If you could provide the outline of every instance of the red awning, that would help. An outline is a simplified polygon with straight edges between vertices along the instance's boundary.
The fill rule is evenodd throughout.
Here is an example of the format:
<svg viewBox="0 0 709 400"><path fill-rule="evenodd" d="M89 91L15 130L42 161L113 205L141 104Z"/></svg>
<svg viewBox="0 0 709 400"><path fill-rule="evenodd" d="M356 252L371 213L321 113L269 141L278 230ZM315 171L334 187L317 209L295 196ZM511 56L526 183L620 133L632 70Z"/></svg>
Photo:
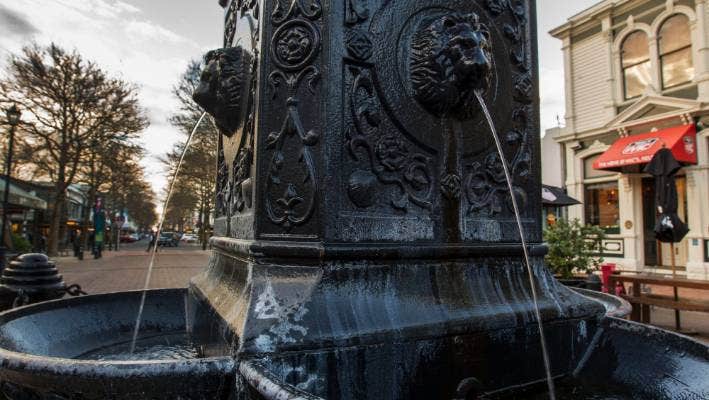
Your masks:
<svg viewBox="0 0 709 400"><path fill-rule="evenodd" d="M697 164L696 128L694 124L689 124L622 138L618 140L594 162L593 168L600 170L611 170L620 171L628 167L649 163L655 153L664 147L670 149L675 157L680 163L691 164Z"/></svg>

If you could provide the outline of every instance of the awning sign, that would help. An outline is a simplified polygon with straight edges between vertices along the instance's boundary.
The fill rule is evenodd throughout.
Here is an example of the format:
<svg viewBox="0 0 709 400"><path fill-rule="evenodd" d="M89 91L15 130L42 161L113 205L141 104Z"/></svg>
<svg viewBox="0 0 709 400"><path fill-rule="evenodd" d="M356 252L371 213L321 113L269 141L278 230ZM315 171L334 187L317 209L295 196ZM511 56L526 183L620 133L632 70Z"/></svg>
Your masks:
<svg viewBox="0 0 709 400"><path fill-rule="evenodd" d="M632 155L640 152L644 152L648 150L657 143L660 139L656 137L654 138L646 139L633 142L629 144L623 149L622 154L627 155Z"/></svg>
<svg viewBox="0 0 709 400"><path fill-rule="evenodd" d="M652 132L630 136L619 139L604 153L594 162L593 169L604 170L621 170L625 167L635 165L649 163L657 152L664 147L670 149L675 159L684 164L696 164L697 160L695 139L696 133L696 128L694 124L688 124Z"/></svg>

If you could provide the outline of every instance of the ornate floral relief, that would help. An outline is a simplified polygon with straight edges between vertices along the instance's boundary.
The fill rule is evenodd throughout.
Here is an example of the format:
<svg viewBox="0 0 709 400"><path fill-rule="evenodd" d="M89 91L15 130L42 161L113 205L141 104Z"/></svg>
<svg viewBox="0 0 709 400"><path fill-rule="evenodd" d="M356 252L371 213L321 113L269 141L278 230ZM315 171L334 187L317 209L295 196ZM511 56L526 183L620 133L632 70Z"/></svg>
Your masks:
<svg viewBox="0 0 709 400"><path fill-rule="evenodd" d="M468 168L469 172L464 183L465 193L469 203L468 213L484 213L491 216L501 213L505 208L512 213L513 209L504 171L499 154L495 151L488 153L482 161L474 161ZM529 135L524 131L512 129L504 137L506 147L513 150L513 156L509 162L510 170L514 184L513 190L521 209L525 208L528 202L526 191L520 186L526 182L530 174L531 154L528 143ZM516 125L522 128L526 127L526 111L521 108L513 111L513 119Z"/></svg>
<svg viewBox="0 0 709 400"><path fill-rule="evenodd" d="M534 89L531 74L527 72L524 73L519 74L514 77L514 96L516 100L522 103L531 103Z"/></svg>
<svg viewBox="0 0 709 400"><path fill-rule="evenodd" d="M346 0L345 21L346 25L353 25L365 21L369 18L369 8L367 0Z"/></svg>
<svg viewBox="0 0 709 400"><path fill-rule="evenodd" d="M508 4L508 0L486 0L486 5L492 14L496 16L502 13L506 8Z"/></svg>
<svg viewBox="0 0 709 400"><path fill-rule="evenodd" d="M230 201L230 195L229 174L222 148L223 144L220 136L218 145L217 170L216 195L216 200L215 213L217 217L228 215L228 205Z"/></svg>
<svg viewBox="0 0 709 400"><path fill-rule="evenodd" d="M457 199L460 197L461 189L461 177L457 174L448 173L444 175L441 180L441 189L444 196L450 200Z"/></svg>
<svg viewBox="0 0 709 400"><path fill-rule="evenodd" d="M287 9L283 7L283 0L276 0L276 4L272 12L271 16L273 24L277 26L280 25L290 18L295 17L299 15L310 20L317 20L320 18L322 11L322 6L320 0L290 0L290 3Z"/></svg>
<svg viewBox="0 0 709 400"><path fill-rule="evenodd" d="M272 133L268 136L266 148L274 151L270 166L267 184L266 210L271 221L276 224L282 226L288 231L294 226L303 225L311 216L315 207L317 188L317 180L315 164L310 147L316 145L319 140L319 135L311 130L306 132L300 119L295 98L289 98L287 105L287 116L280 131ZM285 142L290 137L294 137L301 143L301 149L294 164L293 155L285 152ZM305 170L302 181L290 182L282 178L283 174L290 177L287 168L293 168L296 164ZM277 198L270 197L276 187L284 188L281 196ZM308 191L308 196L304 197L304 191Z"/></svg>
<svg viewBox="0 0 709 400"><path fill-rule="evenodd" d="M520 106L512 111L512 128L502 137L506 150L506 156L513 181L513 192L523 210L528 202L527 193L523 188L529 177L532 160L530 145L529 118L528 104L532 104L534 93L533 79L530 69L530 59L524 38L528 28L525 13L525 4L519 0L486 0L485 4L492 17L501 20L504 35L509 42L510 48L510 60L513 66L512 97ZM513 212L511 198L507 185L501 160L496 150L492 150L481 159L476 160L468 165L463 185L463 191L469 204L467 212L473 214L481 214L491 216L505 212Z"/></svg>
<svg viewBox="0 0 709 400"><path fill-rule="evenodd" d="M352 173L349 180L348 193L351 201L360 208L366 208L374 204L377 197L377 182L385 186L395 186L399 192L390 202L391 206L397 209L407 211L412 204L424 209L432 209L433 180L430 158L413 150L411 144L398 132L383 123L381 105L375 95L375 91L369 69L352 66L348 69L354 78L349 94L350 114L355 126L347 132L347 147L351 156L355 162L364 162L368 170L359 169Z"/></svg>
<svg viewBox="0 0 709 400"><path fill-rule="evenodd" d="M354 59L358 61L366 61L373 55L373 43L372 43L368 33L362 30L356 29L351 29L346 34L346 47L349 55Z"/></svg>
<svg viewBox="0 0 709 400"><path fill-rule="evenodd" d="M268 77L273 99L278 98L282 82L286 87L286 114L280 130L269 135L266 140L266 147L272 154L266 185L265 208L270 221L288 231L297 226L305 224L314 213L318 188L315 162L312 149L319 142L319 134L313 130L307 130L303 124L298 106L298 90L305 81L310 92L314 93L320 75L318 67L313 63L320 52L320 31L315 23L320 17L322 9L319 0L292 0L286 10L281 0L277 0L271 18L276 29L271 39L271 60L275 68Z"/></svg>
<svg viewBox="0 0 709 400"><path fill-rule="evenodd" d="M510 61L516 66L524 71L528 71L530 67L529 63L531 62L524 43L522 41L527 22L525 12L525 6L522 0L486 0L486 5L492 16L496 18L501 16L507 10L512 18L512 23L503 23L503 31L506 37L511 40L513 45L510 51Z"/></svg>

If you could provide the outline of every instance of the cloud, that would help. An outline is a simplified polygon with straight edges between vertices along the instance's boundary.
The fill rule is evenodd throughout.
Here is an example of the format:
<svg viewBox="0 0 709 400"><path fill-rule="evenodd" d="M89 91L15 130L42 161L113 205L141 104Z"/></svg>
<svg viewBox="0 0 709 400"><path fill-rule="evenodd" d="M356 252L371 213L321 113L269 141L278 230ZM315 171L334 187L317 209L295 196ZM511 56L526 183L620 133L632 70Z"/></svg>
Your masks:
<svg viewBox="0 0 709 400"><path fill-rule="evenodd" d="M130 21L125 25L124 30L130 38L134 39L143 40L147 38L157 41L166 41L170 43L189 43L190 41L168 29L162 27L153 23L142 21Z"/></svg>
<svg viewBox="0 0 709 400"><path fill-rule="evenodd" d="M0 5L0 27L4 27L0 31L5 30L11 35L22 36L30 36L38 32L37 28L28 21L24 16L19 13Z"/></svg>
<svg viewBox="0 0 709 400"><path fill-rule="evenodd" d="M157 158L165 154L181 136L166 120L178 106L171 91L190 61L204 53L204 45L167 28L156 21L139 8L120 0L14 0L0 5L0 53L16 53L33 40L42 45L53 42L69 50L75 49L87 59L94 61L111 75L138 85L141 104L146 110L151 125L144 133L142 140L148 152L142 163L150 172L149 178L156 193L160 193L166 181L164 168ZM0 65L1 70L5 61L1 56Z"/></svg>

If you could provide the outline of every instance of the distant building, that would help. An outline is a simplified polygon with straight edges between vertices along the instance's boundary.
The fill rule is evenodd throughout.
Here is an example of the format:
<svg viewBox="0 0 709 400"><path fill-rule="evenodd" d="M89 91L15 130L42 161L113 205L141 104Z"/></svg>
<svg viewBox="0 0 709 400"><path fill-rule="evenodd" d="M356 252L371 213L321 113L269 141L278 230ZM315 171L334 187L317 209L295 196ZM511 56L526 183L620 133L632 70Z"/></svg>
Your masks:
<svg viewBox="0 0 709 400"><path fill-rule="evenodd" d="M680 217L689 224L690 233L676 248L676 263L688 278L709 279L709 128L709 17L707 0L605 0L568 19L567 23L549 32L563 43L566 103L565 127L548 131L547 135L560 146L561 158L543 156L543 170L546 176L560 171L567 193L584 204L569 207L569 217L603 227L609 236L603 245L604 257L624 270L667 272L670 264L670 247L655 241L653 231L655 219L654 188L650 177L641 173L643 165L663 146L668 147L684 164L677 181Z"/></svg>
<svg viewBox="0 0 709 400"><path fill-rule="evenodd" d="M3 213L7 213L9 229L11 233L22 235L32 243L39 232L34 221L42 220L47 208L47 202L37 196L35 192L24 190L21 186L17 184L17 180L12 179L9 186L8 201L8 210L2 210ZM4 176L0 176L0 196L5 192L5 181ZM0 201L0 210L3 204ZM10 244L9 240L5 243Z"/></svg>
<svg viewBox="0 0 709 400"><path fill-rule="evenodd" d="M83 185L79 185L71 184L67 190L67 200L65 203L64 217L60 228L59 245L59 250L64 250L71 247L70 239L72 230L81 228L84 224L83 217L86 207L91 207L88 204L87 187ZM49 232L50 222L54 200L53 192L54 188L53 183L47 182L31 182L13 179L12 183L46 202L46 209L40 213L36 213L32 222L32 231L33 247L36 249L42 249L41 238L49 236Z"/></svg>

